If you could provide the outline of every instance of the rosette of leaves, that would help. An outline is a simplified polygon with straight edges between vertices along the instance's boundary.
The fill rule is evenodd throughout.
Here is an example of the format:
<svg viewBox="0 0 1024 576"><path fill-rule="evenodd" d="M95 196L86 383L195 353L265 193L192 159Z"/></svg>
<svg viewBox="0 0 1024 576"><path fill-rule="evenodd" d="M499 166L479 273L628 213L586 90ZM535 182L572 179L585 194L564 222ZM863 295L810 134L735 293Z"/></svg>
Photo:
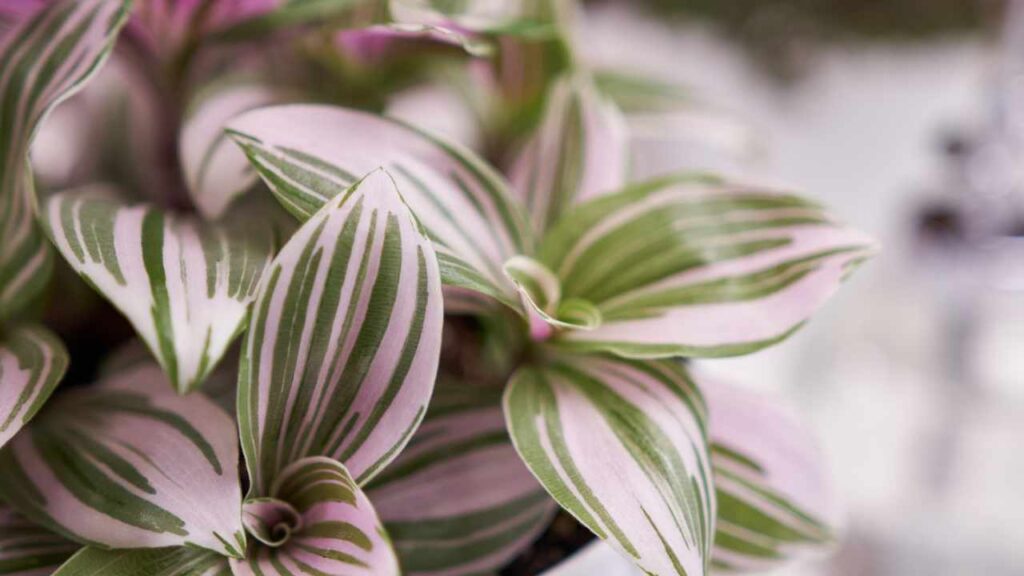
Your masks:
<svg viewBox="0 0 1024 576"><path fill-rule="evenodd" d="M506 346L522 350L501 394L509 442L499 429L495 400L478 408L438 409L395 470L381 478L380 491L432 477L438 488L421 488L424 508L389 503L384 515L408 570L416 574L470 574L496 569L547 522L546 511L527 477L509 471L506 482L480 482L475 490L459 480L475 469L482 479L514 450L553 500L650 574L704 574L713 566L736 569L746 566L736 555L782 559L795 548L820 545L832 537L827 525L797 504L757 454L709 449L708 423L715 421L694 381L676 359L743 355L777 343L798 329L873 250L871 240L834 220L820 205L796 196L701 175L668 176L648 182L627 182L625 131L616 108L596 91L585 69L574 69L548 91L544 118L505 175L465 148L394 119L333 107L299 105L272 107L250 112L229 123L229 130L283 206L303 221L367 170L382 165L392 174L437 249L448 312L521 327L503 331L521 339ZM715 477L718 454L736 455L742 487ZM715 553L716 523L730 527L717 541L725 552ZM464 459L447 469L440 462ZM460 488L447 495L446 481Z"/></svg>
<svg viewBox="0 0 1024 576"><path fill-rule="evenodd" d="M797 197L702 176L670 176L639 184L626 179L626 134L618 112L569 53L565 15L549 2L475 3L305 1L177 3L71 0L49 4L4 34L0 102L5 139L0 294L4 294L0 406L10 427L0 454L0 574L61 574L399 574L492 573L522 550L545 526L559 505L651 574L705 574L711 567L754 568L830 540L829 526L789 483L797 474L775 462L781 452L737 432L716 443L716 408L678 359L743 354L777 343L798 328L872 250L867 238L833 220L822 207ZM536 77L499 73L510 61L488 63L516 118L524 101L543 103L541 118L504 174L465 148L406 124L358 110L321 105L262 106L286 98L277 89L233 85L198 96L173 137L187 214L158 203L132 204L75 192L36 196L27 160L32 135L44 114L99 69L125 23L170 85L191 101L189 64L221 40L232 44L350 8L420 28L415 34L529 46L556 46L558 62ZM92 386L61 392L40 412L67 362L58 342L17 314L45 283L49 245L130 321L155 361L123 362ZM433 403L444 313L478 319L495 366L442 377ZM235 199L253 188L256 173L300 224L274 255L270 218L240 211ZM203 385L238 338L241 342L235 422ZM359 44L372 59L379 56L379 27ZM384 36L406 43L408 28ZM238 471L238 443L247 473Z"/></svg>

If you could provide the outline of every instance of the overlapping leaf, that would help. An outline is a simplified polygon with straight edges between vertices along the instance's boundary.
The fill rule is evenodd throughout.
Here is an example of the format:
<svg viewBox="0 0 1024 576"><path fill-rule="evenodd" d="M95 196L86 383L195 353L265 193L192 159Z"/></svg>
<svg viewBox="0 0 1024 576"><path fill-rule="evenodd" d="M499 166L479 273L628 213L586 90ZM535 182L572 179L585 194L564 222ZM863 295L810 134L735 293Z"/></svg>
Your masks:
<svg viewBox="0 0 1024 576"><path fill-rule="evenodd" d="M0 452L0 495L27 518L82 543L115 548L157 547L188 544L228 555L242 555L245 545L241 522L236 433L232 419L212 402L199 393L183 397L176 395L157 366L153 364L131 368L97 386L63 393L28 427Z"/></svg>
<svg viewBox="0 0 1024 576"><path fill-rule="evenodd" d="M501 265L511 256L531 251L531 238L523 216L510 200L506 182L496 172L469 151L394 120L356 111L324 106L300 105L267 108L248 113L230 123L231 131L282 203L301 220L309 217L327 201L343 192L360 176L382 166L391 173L414 213L435 243L445 283L459 290L445 294L448 311L455 310L457 293L466 291L488 295L518 309L516 293L504 276Z"/></svg>
<svg viewBox="0 0 1024 576"><path fill-rule="evenodd" d="M239 114L257 107L269 105L277 99L275 92L266 86L248 83L239 83L222 87L202 97L183 127L179 144L183 173L194 203L204 217L211 220L221 217L233 200L246 191L256 182L257 176L245 156L226 135L223 130L228 121Z"/></svg>
<svg viewBox="0 0 1024 576"><path fill-rule="evenodd" d="M290 507L294 513L285 519L274 510L264 507L269 530L288 535L276 547L253 543L245 560L231 560L235 576L297 576L311 574L358 576L399 576L397 559L373 506L344 466L331 458L313 457L297 461L281 471L269 495L282 505Z"/></svg>
<svg viewBox="0 0 1024 576"><path fill-rule="evenodd" d="M749 353L781 340L801 326L873 250L871 241L861 233L833 222L822 207L800 198L708 180L674 177L648 183L580 205L565 217L544 240L539 257L561 280L562 297L593 305L600 313L601 325L593 330L567 332L560 341L578 350L605 350L632 357L685 356L721 356Z"/></svg>
<svg viewBox="0 0 1024 576"><path fill-rule="evenodd" d="M305 456L329 456L343 462L360 483L367 481L398 454L422 419L433 388L440 350L443 307L439 274L433 248L403 202L390 176L379 169L329 201L293 235L274 261L261 285L243 350L238 401L241 437L256 497L264 494L283 468Z"/></svg>
<svg viewBox="0 0 1024 576"><path fill-rule="evenodd" d="M454 2L443 0L389 0L389 6L392 17L398 22L437 25L454 25L474 31L513 34L534 34L541 33L555 16L562 0L508 0L501 2L486 0L473 0Z"/></svg>
<svg viewBox="0 0 1024 576"><path fill-rule="evenodd" d="M55 572L53 576L232 576L227 558L205 550L179 547L127 550L108 550L88 547L81 550Z"/></svg>
<svg viewBox="0 0 1024 576"><path fill-rule="evenodd" d="M249 229L208 226L187 218L163 214L156 209L142 206L129 207L79 194L64 193L50 198L43 208L42 219L56 247L73 268L114 304L129 319L144 342L148 345L180 393L185 393L199 386L244 326L260 278L269 262L273 240L270 234Z"/></svg>
<svg viewBox="0 0 1024 576"><path fill-rule="evenodd" d="M547 527L556 505L522 463L511 444L500 405L500 390L474 388L466 384L449 382L440 384L425 421L398 459L373 481L368 491L390 534L406 574L421 576L433 575L462 576L493 573L523 551Z"/></svg>
<svg viewBox="0 0 1024 576"><path fill-rule="evenodd" d="M0 449L4 446L41 408L55 388L65 372L69 361L67 351L57 338L42 327L19 327L0 337Z"/></svg>
<svg viewBox="0 0 1024 576"><path fill-rule="evenodd" d="M708 401L713 467L719 510L713 562L716 567L726 571L763 572L833 543L835 532L836 495L830 483L824 461L811 436L790 411L771 399L718 382L701 380Z"/></svg>
<svg viewBox="0 0 1024 576"><path fill-rule="evenodd" d="M25 518L0 502L0 576L48 576L80 547L76 544L30 521Z"/></svg>
<svg viewBox="0 0 1024 576"><path fill-rule="evenodd" d="M639 361L595 356L550 359L544 366L522 368L512 379L503 402L507 421L518 453L556 501L599 536L633 559L648 574L702 576L709 562L714 528L715 508L705 426L705 409L700 393L679 364L669 361Z"/></svg>
<svg viewBox="0 0 1024 576"><path fill-rule="evenodd" d="M589 79L580 74L562 79L552 87L541 124L512 165L510 180L519 199L528 209L535 230L543 232L574 204L620 189L626 182L628 136L624 119L618 109L601 95Z"/></svg>
<svg viewBox="0 0 1024 576"><path fill-rule="evenodd" d="M28 153L36 129L50 110L77 91L102 64L127 16L130 0L67 0L52 4L4 35L0 51L0 143L0 239L0 320L9 316L41 291L48 278L52 263L47 243L34 224L32 178L28 165Z"/></svg>

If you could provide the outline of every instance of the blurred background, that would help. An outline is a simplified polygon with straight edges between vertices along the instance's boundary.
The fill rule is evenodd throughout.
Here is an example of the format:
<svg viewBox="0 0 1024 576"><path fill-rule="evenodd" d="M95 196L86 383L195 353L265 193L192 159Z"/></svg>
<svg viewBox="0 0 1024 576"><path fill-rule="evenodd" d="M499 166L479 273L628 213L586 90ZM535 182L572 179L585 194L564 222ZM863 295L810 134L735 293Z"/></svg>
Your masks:
<svg viewBox="0 0 1024 576"><path fill-rule="evenodd" d="M682 168L710 169L743 180L770 181L824 201L840 216L879 239L884 249L801 333L782 345L743 359L703 362L704 370L781 395L796 405L820 438L845 505L845 537L836 555L776 573L780 575L1024 575L1024 291L1024 3L957 0L633 0L594 2L583 25L585 50L595 64L645 72L681 85L692 105L670 116L673 131L639 113L631 117L638 175ZM579 573L615 576L615 557L597 547L578 559Z"/></svg>

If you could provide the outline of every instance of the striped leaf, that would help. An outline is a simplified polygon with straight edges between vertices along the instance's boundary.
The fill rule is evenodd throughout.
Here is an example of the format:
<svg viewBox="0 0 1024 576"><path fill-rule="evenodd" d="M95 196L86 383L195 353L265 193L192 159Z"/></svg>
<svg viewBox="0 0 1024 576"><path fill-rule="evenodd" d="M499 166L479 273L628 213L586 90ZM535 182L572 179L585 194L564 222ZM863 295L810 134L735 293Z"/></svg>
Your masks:
<svg viewBox="0 0 1024 576"><path fill-rule="evenodd" d="M334 35L334 42L349 61L364 67L375 67L397 59L415 57L447 50L479 57L490 56L493 50L493 44L484 38L451 27L411 24L393 24L387 24L341 30Z"/></svg>
<svg viewBox="0 0 1024 576"><path fill-rule="evenodd" d="M0 50L0 143L0 247L0 320L10 315L39 293L48 280L52 265L48 245L34 224L32 177L28 164L28 154L34 134L48 112L79 89L95 73L107 56L126 17L130 0L64 0L52 4L4 35Z"/></svg>
<svg viewBox="0 0 1024 576"><path fill-rule="evenodd" d="M541 125L520 152L512 166L510 178L514 191L529 211L535 230L544 231L574 204L620 189L626 183L628 154L628 135L624 118L616 106L602 96L588 77L578 75L561 79L551 89Z"/></svg>
<svg viewBox="0 0 1024 576"><path fill-rule="evenodd" d="M97 386L69 391L60 395L39 417L0 452L0 495L26 517L74 540L99 547L142 548L187 545L210 549L221 554L241 556L246 546L241 521L236 432L233 420L211 401L199 393L183 397L173 393L159 367L151 364L127 369Z"/></svg>
<svg viewBox="0 0 1024 576"><path fill-rule="evenodd" d="M725 356L749 353L779 341L798 329L872 251L871 241L861 233L833 222L820 206L799 198L692 177L673 177L640 185L582 204L565 217L544 240L539 259L560 277L562 297L592 304L600 313L601 325L594 330L566 332L559 341L576 350L603 350L630 357L695 356Z"/></svg>
<svg viewBox="0 0 1024 576"><path fill-rule="evenodd" d="M55 572L53 576L232 576L228 560L222 556L204 550L180 547L128 550L105 550L89 547L81 550Z"/></svg>
<svg viewBox="0 0 1024 576"><path fill-rule="evenodd" d="M550 23L556 10L563 0L507 0L500 2L489 0L470 0L453 2L449 0L389 0L390 13L396 21L409 24L446 25L455 25L461 28L481 32L508 34L536 34L548 30L544 25Z"/></svg>
<svg viewBox="0 0 1024 576"><path fill-rule="evenodd" d="M69 360L67 351L59 340L43 327L17 327L0 339L0 449L40 410L66 371Z"/></svg>
<svg viewBox="0 0 1024 576"><path fill-rule="evenodd" d="M494 573L529 546L547 526L555 509L555 504L522 463L511 444L502 414L500 390L475 388L462 383L449 382L438 388L425 421L401 455L370 486L369 493L393 540L405 573L418 576L464 576Z"/></svg>
<svg viewBox="0 0 1024 576"><path fill-rule="evenodd" d="M76 544L30 521L25 518L0 502L0 576L48 576L80 547Z"/></svg>
<svg viewBox="0 0 1024 576"><path fill-rule="evenodd" d="M710 558L715 512L705 426L705 409L700 393L679 364L671 361L638 361L593 355L552 359L542 367L524 367L514 375L503 399L506 417L516 450L555 500L595 533L630 558L647 574L703 576Z"/></svg>
<svg viewBox="0 0 1024 576"><path fill-rule="evenodd" d="M247 17L214 31L213 39L227 42L250 41L265 41L268 35L281 30L289 31L300 25L314 25L320 23L331 23L360 8L372 10L374 5L363 0L272 0L247 0L254 3L275 4L275 8L259 14L252 13Z"/></svg>
<svg viewBox="0 0 1024 576"><path fill-rule="evenodd" d="M825 548L834 542L837 496L831 484L824 460L811 436L791 411L774 400L718 382L702 380L702 389L707 396L715 485L719 504L713 561L715 567L724 571L747 571L761 573L772 569L783 563Z"/></svg>
<svg viewBox="0 0 1024 576"><path fill-rule="evenodd" d="M263 495L284 467L307 456L329 456L343 462L361 484L369 480L404 447L422 419L434 385L440 350L443 307L437 262L431 245L418 227L388 174L379 169L328 202L294 234L275 260L261 284L241 360L238 405L242 444L256 496Z"/></svg>
<svg viewBox="0 0 1024 576"><path fill-rule="evenodd" d="M246 111L273 103L278 98L274 91L264 85L243 83L220 86L200 98L183 126L179 144L183 172L193 201L201 214L208 220L220 218L233 200L250 189L257 180L257 176L243 153L226 135L223 130L230 119Z"/></svg>
<svg viewBox="0 0 1024 576"><path fill-rule="evenodd" d="M445 284L460 289L446 294L446 304L450 312L457 306L458 292L463 291L485 294L518 309L518 298L502 272L502 264L514 254L529 253L532 242L523 216L510 200L507 185L500 175L469 151L394 120L336 107L300 105L267 108L248 113L230 123L231 131L283 205L302 220L308 218L329 199L345 191L357 177L383 165L397 182L407 202L435 244Z"/></svg>
<svg viewBox="0 0 1024 576"><path fill-rule="evenodd" d="M272 236L263 231L202 224L189 218L167 215L149 206L126 206L80 194L63 193L50 198L43 207L42 220L56 247L73 268L118 308L130 321L181 394L198 388L246 324L249 305L272 252Z"/></svg>
<svg viewBox="0 0 1024 576"><path fill-rule="evenodd" d="M267 515L264 519L272 531L286 535L277 545L271 546L253 542L245 560L231 560L234 576L298 576L303 575L398 576L399 570L397 559L379 519L369 500L343 465L327 457L312 457L297 461L281 471L269 494L274 500L291 509L292 514L284 517L279 514L280 509L260 508Z"/></svg>

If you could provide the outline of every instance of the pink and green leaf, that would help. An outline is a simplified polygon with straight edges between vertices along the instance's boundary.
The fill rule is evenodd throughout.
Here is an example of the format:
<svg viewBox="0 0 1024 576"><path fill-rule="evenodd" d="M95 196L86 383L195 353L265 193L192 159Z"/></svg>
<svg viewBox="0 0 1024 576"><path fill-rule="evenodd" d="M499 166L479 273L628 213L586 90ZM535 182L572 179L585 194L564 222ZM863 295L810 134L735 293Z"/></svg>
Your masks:
<svg viewBox="0 0 1024 576"><path fill-rule="evenodd" d="M242 444L253 485L252 496L263 496L284 467L307 456L327 456L341 461L362 485L398 454L422 420L434 386L440 351L443 308L439 271L433 248L401 197L394 181L387 172L377 170L326 202L286 243L262 281L243 349L238 404Z"/></svg>
<svg viewBox="0 0 1024 576"><path fill-rule="evenodd" d="M64 392L0 452L0 495L29 519L80 543L109 548L145 548L188 545L212 550L224 555L242 556L245 546L240 510L241 497L238 473L237 435L234 422L223 410L199 393L183 397L174 393L159 367L152 364L130 368L94 387Z"/></svg>
<svg viewBox="0 0 1024 576"><path fill-rule="evenodd" d="M232 122L229 129L283 205L300 219L307 219L329 200L346 191L358 177L382 166L391 173L404 197L436 247L445 285L455 288L447 302L449 311L456 308L459 291L483 294L519 309L518 300L501 267L510 256L531 251L533 243L524 217L510 198L507 184L501 176L470 151L395 120L342 108L308 105L272 107L248 113Z"/></svg>
<svg viewBox="0 0 1024 576"><path fill-rule="evenodd" d="M255 108L268 105L278 100L278 95L270 87L249 83L234 83L215 88L200 96L184 124L179 141L179 152L186 183L193 201L201 214L208 220L220 218L235 199L250 189L256 182L258 178L245 156L226 135L223 130L228 121L242 113Z"/></svg>
<svg viewBox="0 0 1024 576"><path fill-rule="evenodd" d="M559 504L595 533L631 559L647 574L683 574L701 576L707 573L714 533L715 505L705 425L705 407L699 391L679 363L668 361L641 361L594 355L577 357L552 358L542 365L524 367L514 375L505 394L504 409L514 445L529 468Z"/></svg>
<svg viewBox="0 0 1024 576"><path fill-rule="evenodd" d="M618 190L626 183L628 156L628 135L624 118L616 106L602 95L587 76L579 74L560 79L550 90L541 124L520 152L511 169L510 179L518 199L526 206L535 230L541 233L557 222L572 205Z"/></svg>
<svg viewBox="0 0 1024 576"><path fill-rule="evenodd" d="M69 557L79 549L79 545L44 528L28 520L0 501L0 576L48 576Z"/></svg>
<svg viewBox="0 0 1024 576"><path fill-rule="evenodd" d="M4 34L0 47L0 139L0 235L4 240L0 247L0 319L10 316L38 294L46 284L52 267L52 260L46 240L36 227L34 220L35 193L28 161L29 150L35 133L49 111L79 90L104 63L127 16L131 0L67 0L52 3Z"/></svg>
<svg viewBox="0 0 1024 576"><path fill-rule="evenodd" d="M68 354L62 343L46 329L36 326L23 326L10 330L0 337L0 449L13 438L16 433L36 415L56 387L66 370L69 362Z"/></svg>
<svg viewBox="0 0 1024 576"><path fill-rule="evenodd" d="M692 177L672 177L635 186L582 204L566 215L544 240L538 258L560 278L562 297L589 303L600 312L601 324L592 330L566 332L558 342L579 351L606 351L629 357L725 356L749 353L779 341L798 329L839 287L855 268L873 253L873 242L862 233L835 222L820 206L795 196Z"/></svg>
<svg viewBox="0 0 1024 576"><path fill-rule="evenodd" d="M199 387L244 327L257 285L271 257L273 237L264 230L203 223L191 218L165 214L149 206L126 206L82 194L64 193L50 198L43 207L42 220L56 247L70 265L127 317L155 356L180 394L184 394Z"/></svg>
<svg viewBox="0 0 1024 576"><path fill-rule="evenodd" d="M77 553L55 572L52 576L231 576L230 566L227 558L206 550L182 547L126 550L105 550L88 546Z"/></svg>
<svg viewBox="0 0 1024 576"><path fill-rule="evenodd" d="M464 383L446 382L436 393L425 421L398 459L371 483L368 492L382 518L393 541L406 574L417 576L464 576L493 573L527 548L548 525L556 506L518 457L510 441L502 412L500 390L476 387Z"/></svg>
<svg viewBox="0 0 1024 576"><path fill-rule="evenodd" d="M561 0L508 0L501 2L485 0L472 0L457 2L442 0L388 0L391 15L396 21L408 24L417 24L455 26L477 32L500 34L514 34L533 35L551 32L549 25L556 17Z"/></svg>
<svg viewBox="0 0 1024 576"><path fill-rule="evenodd" d="M279 505L273 506L247 504L247 508L255 517L263 513L262 523L284 536L272 546L254 541L245 560L231 559L234 576L298 576L308 574L343 574L347 576L396 576L400 574L398 562L385 531L370 501L345 467L333 459L322 457L311 457L296 461L281 471L268 494ZM282 515L281 509L289 508L290 514Z"/></svg>
<svg viewBox="0 0 1024 576"><path fill-rule="evenodd" d="M837 498L822 455L809 432L790 409L773 399L715 381L701 378L701 385L708 402L710 435L712 443L712 462L719 508L712 564L723 571L760 573L828 547L835 541Z"/></svg>

